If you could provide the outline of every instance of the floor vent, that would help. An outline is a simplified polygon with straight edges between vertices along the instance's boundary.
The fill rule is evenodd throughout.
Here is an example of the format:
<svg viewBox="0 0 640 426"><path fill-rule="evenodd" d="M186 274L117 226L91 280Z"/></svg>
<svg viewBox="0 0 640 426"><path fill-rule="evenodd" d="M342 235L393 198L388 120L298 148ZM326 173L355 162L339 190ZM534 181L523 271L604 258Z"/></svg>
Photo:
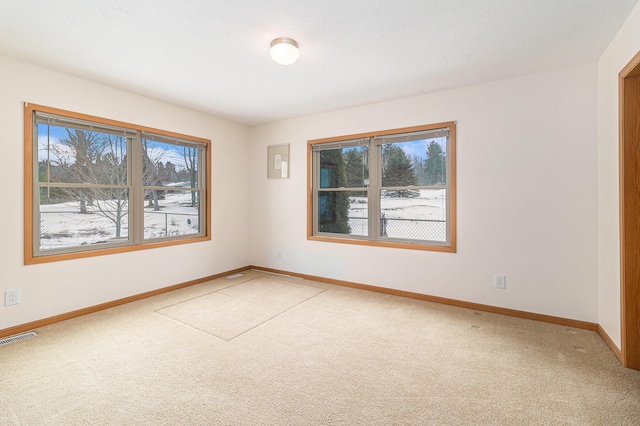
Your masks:
<svg viewBox="0 0 640 426"><path fill-rule="evenodd" d="M37 336L37 332L30 332L18 335L2 339L0 339L0 346L8 344L22 340Z"/></svg>
<svg viewBox="0 0 640 426"><path fill-rule="evenodd" d="M237 274L233 274L225 277L225 278L230 279L234 279L240 277L241 277L244 275L240 273L235 273Z"/></svg>

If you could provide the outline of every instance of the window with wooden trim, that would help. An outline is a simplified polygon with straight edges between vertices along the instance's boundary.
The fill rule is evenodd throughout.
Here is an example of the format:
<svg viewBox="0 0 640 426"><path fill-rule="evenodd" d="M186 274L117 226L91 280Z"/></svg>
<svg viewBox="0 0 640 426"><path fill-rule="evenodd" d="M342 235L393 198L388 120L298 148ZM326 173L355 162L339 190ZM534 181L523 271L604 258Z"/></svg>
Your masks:
<svg viewBox="0 0 640 426"><path fill-rule="evenodd" d="M210 213L207 207L209 198L210 140L194 137L36 105L25 104L25 263L37 263L199 241L209 239Z"/></svg>
<svg viewBox="0 0 640 426"><path fill-rule="evenodd" d="M456 233L455 224L455 122L436 124L308 141L309 168L308 221L308 238L313 240L439 251L455 252Z"/></svg>

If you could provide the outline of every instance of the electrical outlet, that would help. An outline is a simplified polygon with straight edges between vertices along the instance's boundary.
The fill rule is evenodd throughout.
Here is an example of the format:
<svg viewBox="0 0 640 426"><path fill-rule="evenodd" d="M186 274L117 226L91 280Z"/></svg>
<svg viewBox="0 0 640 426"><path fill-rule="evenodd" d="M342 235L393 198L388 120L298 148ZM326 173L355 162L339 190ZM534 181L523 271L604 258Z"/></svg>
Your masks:
<svg viewBox="0 0 640 426"><path fill-rule="evenodd" d="M13 289L11 290L6 290L5 293L5 306L15 305L20 303L20 289Z"/></svg>
<svg viewBox="0 0 640 426"><path fill-rule="evenodd" d="M278 248L277 250L276 248L276 258L282 258L282 249Z"/></svg>
<svg viewBox="0 0 640 426"><path fill-rule="evenodd" d="M494 275L494 288L501 289L506 289L506 276L504 275Z"/></svg>

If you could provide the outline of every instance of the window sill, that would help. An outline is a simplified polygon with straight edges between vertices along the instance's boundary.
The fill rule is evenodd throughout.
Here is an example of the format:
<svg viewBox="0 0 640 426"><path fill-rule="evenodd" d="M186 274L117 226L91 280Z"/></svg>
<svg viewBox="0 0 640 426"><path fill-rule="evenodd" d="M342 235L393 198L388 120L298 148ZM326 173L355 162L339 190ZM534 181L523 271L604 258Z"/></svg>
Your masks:
<svg viewBox="0 0 640 426"><path fill-rule="evenodd" d="M138 245L131 245L84 251L69 253L56 254L37 256L31 255L31 248L28 248L25 254L24 265L39 264L60 261L78 259L99 256L136 251L186 244L208 241L211 240L211 236L204 236L180 240L156 242L152 243L146 243Z"/></svg>
<svg viewBox="0 0 640 426"><path fill-rule="evenodd" d="M357 239L311 235L306 238L311 241L316 241L337 243L368 246L390 248L416 250L440 252L452 253L456 253L456 249L455 242L448 246L428 245L415 243L417 244L397 242L376 241Z"/></svg>

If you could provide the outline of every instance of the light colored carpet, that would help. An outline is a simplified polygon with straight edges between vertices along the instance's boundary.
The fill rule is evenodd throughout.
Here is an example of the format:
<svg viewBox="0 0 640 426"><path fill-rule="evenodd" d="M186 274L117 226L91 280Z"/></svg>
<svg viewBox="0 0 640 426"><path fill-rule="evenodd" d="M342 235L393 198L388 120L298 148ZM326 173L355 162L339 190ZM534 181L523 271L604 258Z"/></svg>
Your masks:
<svg viewBox="0 0 640 426"><path fill-rule="evenodd" d="M216 280L38 329L39 336L0 347L0 425L485 425L640 425L640 372L623 368L596 333L587 331L324 284L267 275L252 271L239 278Z"/></svg>
<svg viewBox="0 0 640 426"><path fill-rule="evenodd" d="M173 319L227 341L232 339L277 316L325 290L320 288L308 286L300 283L294 283L265 278L257 278L222 289L216 292L185 301L159 310L157 312Z"/></svg>

